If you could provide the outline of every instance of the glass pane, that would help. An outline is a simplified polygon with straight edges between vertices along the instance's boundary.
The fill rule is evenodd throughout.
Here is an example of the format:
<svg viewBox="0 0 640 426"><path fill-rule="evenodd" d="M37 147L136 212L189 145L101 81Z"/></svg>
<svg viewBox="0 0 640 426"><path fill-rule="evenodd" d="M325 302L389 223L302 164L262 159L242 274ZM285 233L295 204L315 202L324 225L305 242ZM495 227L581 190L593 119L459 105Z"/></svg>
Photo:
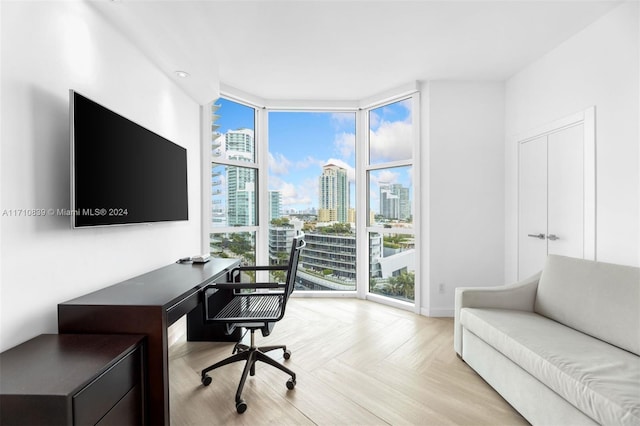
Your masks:
<svg viewBox="0 0 640 426"><path fill-rule="evenodd" d="M370 171L368 175L369 189L369 226L380 226L386 228L413 228L413 204L412 167L406 166Z"/></svg>
<svg viewBox="0 0 640 426"><path fill-rule="evenodd" d="M254 138L255 124L255 109L220 97L212 106L211 115L212 131L211 154L213 159L220 159L255 162L255 142Z"/></svg>
<svg viewBox="0 0 640 426"><path fill-rule="evenodd" d="M369 292L390 297L401 300L414 302L415 266L415 240L413 235L399 234L390 234L370 233L369 244L370 275L369 282Z"/></svg>
<svg viewBox="0 0 640 426"><path fill-rule="evenodd" d="M257 199L256 189L257 169L239 167L213 163L211 169L211 224L212 228L224 226L255 226L257 222Z"/></svg>
<svg viewBox="0 0 640 426"><path fill-rule="evenodd" d="M297 284L295 289L302 290L328 290L351 291L356 290L356 240L355 229L349 224L336 223L331 225L313 227L305 231L307 245L301 253Z"/></svg>
<svg viewBox="0 0 640 426"><path fill-rule="evenodd" d="M255 265L256 254L255 247L255 232L234 232L232 233L210 233L210 252L211 256L221 258L239 258L241 261L241 266L251 266ZM255 281L255 273L250 274L251 281Z"/></svg>
<svg viewBox="0 0 640 426"><path fill-rule="evenodd" d="M297 232L300 228L289 222L289 218L275 218L270 221L268 242L269 248L269 265L282 266L287 265L290 253L292 241ZM269 280L282 283L286 278L286 271L272 271L269 276Z"/></svg>
<svg viewBox="0 0 640 426"><path fill-rule="evenodd" d="M355 113L301 112L269 112L269 179L270 259L274 263L288 254L292 238L297 230L303 230L306 235L307 246L301 254L296 290L355 290L356 258L355 231Z"/></svg>
<svg viewBox="0 0 640 426"><path fill-rule="evenodd" d="M408 99L390 104L369 111L369 164L377 164L394 161L407 160L412 158L413 135L412 122L412 99Z"/></svg>
<svg viewBox="0 0 640 426"><path fill-rule="evenodd" d="M210 253L213 257L224 258L241 258L241 265L255 265L255 232L232 232L230 233L210 233Z"/></svg>

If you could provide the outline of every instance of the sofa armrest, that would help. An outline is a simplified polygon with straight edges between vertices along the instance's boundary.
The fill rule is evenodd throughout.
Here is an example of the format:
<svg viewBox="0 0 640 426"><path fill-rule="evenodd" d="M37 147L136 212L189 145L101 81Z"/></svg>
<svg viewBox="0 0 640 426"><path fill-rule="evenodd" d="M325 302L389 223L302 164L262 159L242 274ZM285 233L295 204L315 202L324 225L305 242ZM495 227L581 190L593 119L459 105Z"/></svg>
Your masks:
<svg viewBox="0 0 640 426"><path fill-rule="evenodd" d="M460 287L455 289L455 308L454 331L454 350L462 357L462 326L460 322L460 312L462 308L483 308L506 309L529 311L533 311L538 283L541 273L538 273L531 277L514 284L502 286L488 287Z"/></svg>

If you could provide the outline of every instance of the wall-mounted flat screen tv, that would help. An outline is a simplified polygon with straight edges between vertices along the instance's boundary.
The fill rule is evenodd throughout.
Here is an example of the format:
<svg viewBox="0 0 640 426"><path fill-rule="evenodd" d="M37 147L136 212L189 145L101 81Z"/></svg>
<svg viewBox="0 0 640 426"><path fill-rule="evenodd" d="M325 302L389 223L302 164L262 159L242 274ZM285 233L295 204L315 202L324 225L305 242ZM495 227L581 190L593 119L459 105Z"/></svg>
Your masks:
<svg viewBox="0 0 640 426"><path fill-rule="evenodd" d="M71 89L70 94L71 174L72 226L76 228L188 220L187 161L186 149L87 98Z"/></svg>

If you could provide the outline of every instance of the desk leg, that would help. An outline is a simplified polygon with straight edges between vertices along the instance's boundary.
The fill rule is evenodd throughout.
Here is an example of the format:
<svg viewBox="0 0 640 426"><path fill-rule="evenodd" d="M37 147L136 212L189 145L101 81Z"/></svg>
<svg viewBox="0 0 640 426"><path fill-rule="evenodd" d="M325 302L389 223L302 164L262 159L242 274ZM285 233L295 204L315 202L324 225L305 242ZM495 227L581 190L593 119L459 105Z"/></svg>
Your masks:
<svg viewBox="0 0 640 426"><path fill-rule="evenodd" d="M58 333L133 334L139 334L146 335L147 356L146 363L147 391L145 396L146 416L146 423L153 425L170 425L169 401L168 346L166 313L159 307L131 306L94 306L68 305L60 304L58 308Z"/></svg>

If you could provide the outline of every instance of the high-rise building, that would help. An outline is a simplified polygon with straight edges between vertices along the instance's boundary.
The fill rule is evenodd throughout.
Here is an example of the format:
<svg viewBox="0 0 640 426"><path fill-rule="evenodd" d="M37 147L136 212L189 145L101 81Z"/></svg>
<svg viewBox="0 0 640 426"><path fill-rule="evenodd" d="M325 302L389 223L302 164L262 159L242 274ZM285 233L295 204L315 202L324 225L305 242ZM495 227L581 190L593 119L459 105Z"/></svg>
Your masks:
<svg viewBox="0 0 640 426"><path fill-rule="evenodd" d="M282 199L281 195L281 191L271 190L273 191L269 191L269 221L280 218L282 215L282 208L281 203Z"/></svg>
<svg viewBox="0 0 640 426"><path fill-rule="evenodd" d="M399 220L407 220L412 217L411 208L410 196L410 192L409 188L399 184L394 184L393 189L394 193L398 195L399 201Z"/></svg>
<svg viewBox="0 0 640 426"><path fill-rule="evenodd" d="M409 188L406 187L400 184L392 184L384 182L380 182L380 214L387 219L393 219L406 220L411 218L411 206L409 196Z"/></svg>
<svg viewBox="0 0 640 426"><path fill-rule="evenodd" d="M380 213L384 218L391 219L399 219L399 197L392 192L392 184L380 182Z"/></svg>
<svg viewBox="0 0 640 426"><path fill-rule="evenodd" d="M225 150L228 152L243 153L247 159L246 161L253 161L254 151L255 153L254 145L255 147L254 138L254 131L250 129L229 130L225 135Z"/></svg>
<svg viewBox="0 0 640 426"><path fill-rule="evenodd" d="M228 226L250 226L256 224L256 211L255 213L256 199L255 183L256 177L256 170L252 168L248 168L233 166L226 166L227 172L227 210ZM247 129L240 129L238 130L230 130L225 135L225 150L228 159L241 162L254 162L254 135L253 130Z"/></svg>
<svg viewBox="0 0 640 426"><path fill-rule="evenodd" d="M224 185L224 179L223 175L224 170L224 166L218 165L213 165L211 172L211 221L214 226L226 226L226 204L227 200L224 197L224 191L222 188Z"/></svg>
<svg viewBox="0 0 640 426"><path fill-rule="evenodd" d="M319 199L318 222L333 222L348 223L349 197L349 185L346 170L334 164L329 163L323 167L323 172L319 179Z"/></svg>

